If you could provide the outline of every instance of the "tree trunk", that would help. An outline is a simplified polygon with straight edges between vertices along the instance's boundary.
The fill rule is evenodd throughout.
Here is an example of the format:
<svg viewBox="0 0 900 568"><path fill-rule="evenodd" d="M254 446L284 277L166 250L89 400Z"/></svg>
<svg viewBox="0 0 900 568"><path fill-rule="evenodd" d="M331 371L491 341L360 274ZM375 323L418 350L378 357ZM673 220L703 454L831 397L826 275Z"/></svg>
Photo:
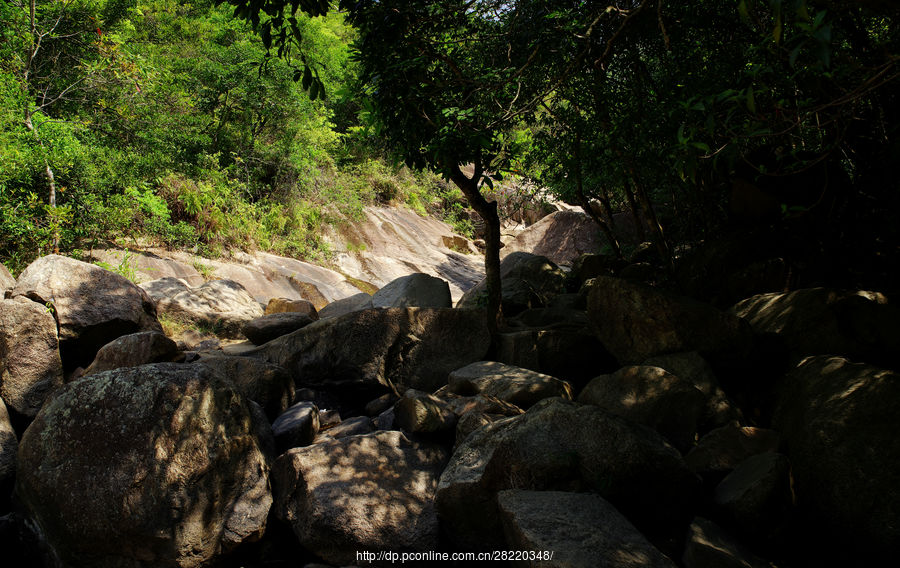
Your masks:
<svg viewBox="0 0 900 568"><path fill-rule="evenodd" d="M633 165L630 163L626 162L632 182L635 188L637 196L646 217L648 226L653 235L655 244L659 255L669 273L674 275L674 265L669 247L664 235L663 229L656 215L646 190L637 178Z"/></svg>
<svg viewBox="0 0 900 568"><path fill-rule="evenodd" d="M590 202L584 192L583 175L581 164L581 142L580 138L576 136L575 142L573 150L575 161L574 165L576 185L576 194L579 204L588 216L598 225L605 235L617 258L624 258L618 240L608 224L591 206ZM611 217L611 212L607 211Z"/></svg>
<svg viewBox="0 0 900 568"><path fill-rule="evenodd" d="M616 230L616 225L611 205L611 201L608 189L607 187L602 187L601 194L598 198L604 209L608 218L608 223L611 229L615 234Z"/></svg>
<svg viewBox="0 0 900 568"><path fill-rule="evenodd" d="M481 193L478 187L478 182L483 172L482 167L477 163L472 178L467 177L456 163L450 163L447 168L450 173L450 178L464 194L471 207L478 213L485 223L485 265L487 296L487 325L492 337L496 338L498 330L502 322L500 263L500 249L501 245L498 206L496 201L488 202Z"/></svg>
<svg viewBox="0 0 900 568"><path fill-rule="evenodd" d="M632 215L634 224L637 231L638 240L642 242L646 241L646 235L642 218L632 190L627 177L625 177L623 184L624 190Z"/></svg>

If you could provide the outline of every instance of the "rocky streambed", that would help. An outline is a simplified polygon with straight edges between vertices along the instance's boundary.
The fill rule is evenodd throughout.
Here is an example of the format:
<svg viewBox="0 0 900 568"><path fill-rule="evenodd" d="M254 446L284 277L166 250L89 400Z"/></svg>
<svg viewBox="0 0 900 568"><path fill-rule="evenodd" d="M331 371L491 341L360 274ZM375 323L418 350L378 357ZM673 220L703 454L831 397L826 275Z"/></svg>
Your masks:
<svg viewBox="0 0 900 568"><path fill-rule="evenodd" d="M7 566L367 566L381 551L410 554L525 551L524 563L539 566L646 566L721 567L886 565L899 554L900 450L895 423L900 396L896 364L900 343L896 307L878 292L816 288L756 294L723 309L667 290L652 274L597 255L583 257L566 273L547 258L516 251L503 259L505 327L492 339L478 304L478 286L454 303L449 283L432 275L412 274L386 282L373 297L361 292L319 305L301 298L272 298L264 304L235 280L195 286L175 278L139 285L97 266L58 256L41 257L15 280L6 277L0 311L0 535ZM244 341L225 345L176 342L162 334L158 316L177 312L194 321L220 321L219 332ZM247 309L215 310L227 301Z"/></svg>

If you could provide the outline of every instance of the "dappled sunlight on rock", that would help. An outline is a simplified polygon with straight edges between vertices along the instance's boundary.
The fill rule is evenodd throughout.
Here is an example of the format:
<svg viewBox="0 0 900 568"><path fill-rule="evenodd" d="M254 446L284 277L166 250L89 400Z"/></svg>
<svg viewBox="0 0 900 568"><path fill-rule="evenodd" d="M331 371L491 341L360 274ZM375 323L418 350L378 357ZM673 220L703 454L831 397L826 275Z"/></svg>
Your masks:
<svg viewBox="0 0 900 568"><path fill-rule="evenodd" d="M441 447L410 442L401 432L380 432L327 441L305 448L294 449L279 457L273 469L276 514L291 525L301 544L327 561L338 563L349 563L355 560L355 550L428 550L437 548L437 521L432 500L440 472L448 456Z"/></svg>

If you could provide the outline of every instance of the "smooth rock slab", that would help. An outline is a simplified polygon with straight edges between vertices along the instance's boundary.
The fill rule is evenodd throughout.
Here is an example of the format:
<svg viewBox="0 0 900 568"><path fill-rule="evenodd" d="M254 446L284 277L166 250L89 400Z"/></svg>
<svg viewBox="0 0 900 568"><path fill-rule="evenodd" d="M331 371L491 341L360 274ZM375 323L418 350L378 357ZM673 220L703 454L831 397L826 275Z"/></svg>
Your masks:
<svg viewBox="0 0 900 568"><path fill-rule="evenodd" d="M532 564L520 563L551 568L594 568L601 566L620 568L676 568L675 564L655 548L628 520L603 498L595 494L541 491L507 490L498 493L497 499L508 550L539 551L544 554ZM546 553L552 553L548 560Z"/></svg>
<svg viewBox="0 0 900 568"><path fill-rule="evenodd" d="M42 305L23 298L12 300L0 300L0 395L9 407L20 414L31 417L35 416L50 392L63 384L63 371L57 336L56 322L50 312Z"/></svg>
<svg viewBox="0 0 900 568"><path fill-rule="evenodd" d="M319 310L319 319L335 318L352 312L370 309L374 308L371 294L361 292L352 296L331 302Z"/></svg>
<svg viewBox="0 0 900 568"><path fill-rule="evenodd" d="M412 443L400 431L380 432L339 439L289 451L277 459L273 471L276 516L291 525L302 546L329 563L343 565L356 563L356 550L426 551L438 549L438 523L433 504L433 497L441 470L447 459L447 452L438 446Z"/></svg>
<svg viewBox="0 0 900 568"><path fill-rule="evenodd" d="M16 474L16 494L30 520L65 565L96 567L194 567L208 564L218 555L262 535L271 503L267 462L260 448L251 407L228 383L202 366L164 363L107 371L69 383L47 402L21 439Z"/></svg>

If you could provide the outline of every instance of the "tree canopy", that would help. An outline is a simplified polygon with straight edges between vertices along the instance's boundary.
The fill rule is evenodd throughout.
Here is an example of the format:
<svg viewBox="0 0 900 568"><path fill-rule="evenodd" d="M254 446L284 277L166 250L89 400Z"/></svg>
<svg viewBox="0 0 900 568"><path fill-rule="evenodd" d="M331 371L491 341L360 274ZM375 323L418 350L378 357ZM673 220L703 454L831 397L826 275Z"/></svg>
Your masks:
<svg viewBox="0 0 900 568"><path fill-rule="evenodd" d="M878 271L897 247L891 216L899 208L893 162L900 152L898 140L900 12L892 2L832 0L742 0L734 4L715 2L670 3L630 0L603 3L554 0L439 0L430 2L261 0L173 1L73 0L49 2L20 2L3 3L2 84L6 125L31 121L33 129L4 126L6 164L0 182L9 219L43 218L42 232L103 208L87 205L98 196L131 192L151 211L165 201L170 217L166 230L215 234L224 205L209 207L230 186L257 205L289 190L293 179L310 179L329 164L347 164L359 156L387 152L412 168L429 169L452 181L486 222L490 308L499 309L499 223L491 186L509 176L532 179L562 198L585 207L607 234L612 253L623 256L613 212L630 210L668 268L675 267L673 242L696 243L730 229L742 215L740 198L771 200L778 222L808 234L784 233L814 254ZM54 179L64 190L54 215L34 190ZM32 230L23 223L6 228L14 235ZM190 181L199 174L218 190ZM109 156L85 158L100 147ZM63 232L70 245L81 237Z"/></svg>

